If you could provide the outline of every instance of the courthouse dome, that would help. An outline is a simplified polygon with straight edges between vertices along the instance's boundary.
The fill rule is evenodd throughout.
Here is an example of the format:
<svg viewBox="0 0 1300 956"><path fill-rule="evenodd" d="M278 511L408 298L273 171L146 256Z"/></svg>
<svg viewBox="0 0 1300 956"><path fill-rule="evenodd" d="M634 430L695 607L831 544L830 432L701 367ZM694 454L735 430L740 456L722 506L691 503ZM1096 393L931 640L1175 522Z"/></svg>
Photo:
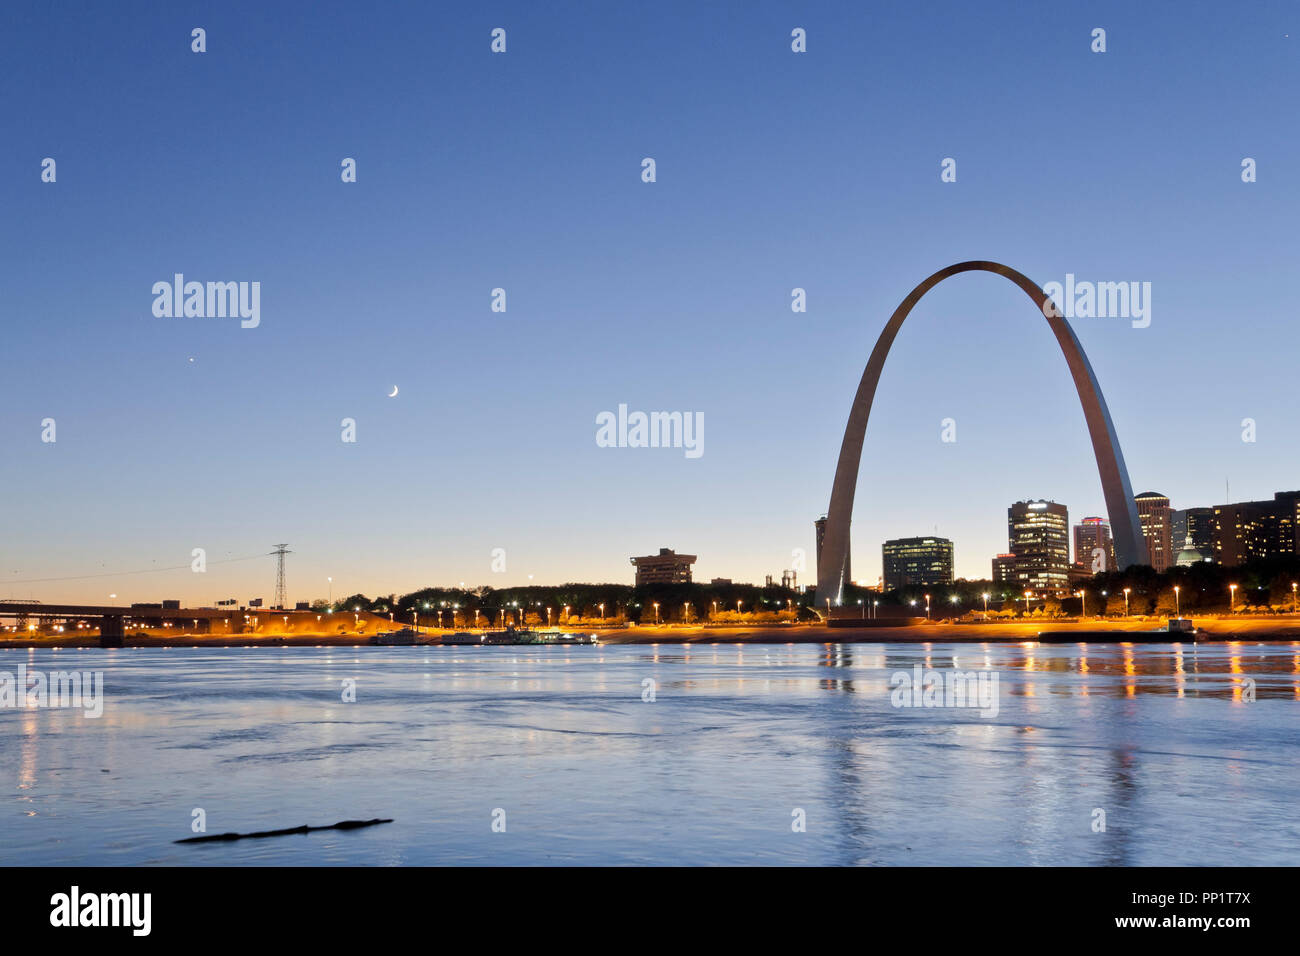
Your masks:
<svg viewBox="0 0 1300 956"><path fill-rule="evenodd" d="M1195 565L1209 559L1194 547L1191 535L1188 535L1185 542L1184 548L1178 552L1175 564L1180 567Z"/></svg>

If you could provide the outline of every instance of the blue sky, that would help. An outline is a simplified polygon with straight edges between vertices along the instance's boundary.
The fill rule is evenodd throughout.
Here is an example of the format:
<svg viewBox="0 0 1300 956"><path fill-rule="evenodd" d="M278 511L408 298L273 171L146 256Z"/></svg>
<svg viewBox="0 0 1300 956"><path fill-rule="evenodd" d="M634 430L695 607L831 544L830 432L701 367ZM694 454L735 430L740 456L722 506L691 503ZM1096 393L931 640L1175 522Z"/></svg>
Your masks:
<svg viewBox="0 0 1300 956"><path fill-rule="evenodd" d="M1297 485L1296 233L1300 144L1294 123L1300 26L1294 4L773 4L9 4L0 33L3 320L0 596L140 600L272 596L273 559L218 564L290 541L289 597L385 591L436 585L631 581L629 557L665 546L699 555L697 577L760 581L805 548L812 582L812 520L824 511L852 393L881 326L914 283L955 260L1001 260L1036 280L1151 281L1152 326L1136 330L1124 319L1075 320L1114 417L1135 491L1162 490L1180 507L1260 497ZM965 274L929 293L892 349L869 427L853 526L855 577L875 580L883 538L937 532L954 539L958 574L986 577L1012 500L1045 497L1067 503L1072 519L1105 512L1082 414L1048 326L1005 279ZM597 448L595 415L619 407L704 413L704 456L691 461L678 449ZM151 286L180 272L193 280L261 282L261 326L226 319L153 317ZM206 549L210 569L41 583L34 580L188 565L193 547ZM507 53L489 52L492 28L507 29ZM792 28L806 28L808 53L790 52ZM207 53L190 52L191 28L207 30ZM340 182L342 158L357 159L357 183ZM791 313L792 288L807 289L808 312ZM957 443L939 441L943 418L957 419ZM1092 28L1107 30L1107 52L1090 52ZM957 159L957 182L939 181L944 157ZM1241 182L1242 158L1257 160L1258 182ZM57 182L41 183L42 158L57 160ZM489 310L494 287L507 289L507 312ZM342 418L357 420L357 442L340 441ZM641 182L642 158L656 159L657 182ZM57 421L57 443L40 441L45 417ZM505 548L506 572L491 571L491 549ZM1257 442L1240 440L1245 417L1257 420Z"/></svg>

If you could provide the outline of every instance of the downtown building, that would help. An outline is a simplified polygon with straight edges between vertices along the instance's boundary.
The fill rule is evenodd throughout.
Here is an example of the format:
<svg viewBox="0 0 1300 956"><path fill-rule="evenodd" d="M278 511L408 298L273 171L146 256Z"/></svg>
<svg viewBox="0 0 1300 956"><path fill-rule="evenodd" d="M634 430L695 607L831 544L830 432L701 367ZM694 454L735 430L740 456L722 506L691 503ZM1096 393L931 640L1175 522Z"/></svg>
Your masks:
<svg viewBox="0 0 1300 956"><path fill-rule="evenodd" d="M1172 513L1168 497L1156 492L1147 492L1134 497L1141 524L1142 534L1148 549L1148 564L1158 572L1165 572L1174 562L1172 523Z"/></svg>
<svg viewBox="0 0 1300 956"><path fill-rule="evenodd" d="M1073 529L1074 561L1087 576L1104 571L1116 570L1114 545L1108 520L1098 516L1089 516L1082 519Z"/></svg>
<svg viewBox="0 0 1300 956"><path fill-rule="evenodd" d="M658 555L653 555L630 558L630 562L636 569L635 581L637 586L653 584L689 584L692 580L691 566L697 559L696 555L678 554L671 549L661 548Z"/></svg>
<svg viewBox="0 0 1300 956"><path fill-rule="evenodd" d="M953 545L950 539L932 536L886 540L882 547L883 589L887 591L907 586L924 586L951 583L953 579Z"/></svg>
<svg viewBox="0 0 1300 956"><path fill-rule="evenodd" d="M1213 507L1214 523L1213 560L1228 567L1263 558L1300 554L1300 491L1276 492L1272 500L1240 502Z"/></svg>
<svg viewBox="0 0 1300 956"><path fill-rule="evenodd" d="M1063 593L1068 589L1070 577L1070 551L1068 509L1062 504L1044 500L1015 502L1008 510L1008 528L1009 550L1014 556L1012 567L1013 578L1012 582L1019 592L1032 589L1038 595Z"/></svg>

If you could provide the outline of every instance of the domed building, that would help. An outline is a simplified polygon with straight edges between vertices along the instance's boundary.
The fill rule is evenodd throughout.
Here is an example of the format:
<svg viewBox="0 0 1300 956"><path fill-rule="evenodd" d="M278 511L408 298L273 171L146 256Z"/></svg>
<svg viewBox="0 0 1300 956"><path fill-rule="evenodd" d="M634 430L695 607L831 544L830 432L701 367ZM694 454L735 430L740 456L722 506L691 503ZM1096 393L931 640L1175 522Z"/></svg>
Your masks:
<svg viewBox="0 0 1300 956"><path fill-rule="evenodd" d="M1179 567L1185 567L1212 560L1194 546L1192 534L1186 536L1184 547L1178 552L1175 564Z"/></svg>

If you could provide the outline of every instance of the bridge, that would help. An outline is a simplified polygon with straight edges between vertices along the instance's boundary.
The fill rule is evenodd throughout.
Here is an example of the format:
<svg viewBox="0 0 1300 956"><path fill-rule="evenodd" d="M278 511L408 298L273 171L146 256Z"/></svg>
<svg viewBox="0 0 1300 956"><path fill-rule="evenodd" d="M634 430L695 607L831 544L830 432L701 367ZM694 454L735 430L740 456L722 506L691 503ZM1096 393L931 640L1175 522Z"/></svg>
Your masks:
<svg viewBox="0 0 1300 956"><path fill-rule="evenodd" d="M50 604L33 601L0 600L0 620L10 618L24 623L32 618L83 622L100 631L100 645L106 647L122 646L127 627L133 622L141 627L160 627L171 621L193 624L196 630L211 633L239 634L250 628L247 623L258 615L297 616L314 612L259 608L181 608L151 604L126 606L100 605Z"/></svg>

